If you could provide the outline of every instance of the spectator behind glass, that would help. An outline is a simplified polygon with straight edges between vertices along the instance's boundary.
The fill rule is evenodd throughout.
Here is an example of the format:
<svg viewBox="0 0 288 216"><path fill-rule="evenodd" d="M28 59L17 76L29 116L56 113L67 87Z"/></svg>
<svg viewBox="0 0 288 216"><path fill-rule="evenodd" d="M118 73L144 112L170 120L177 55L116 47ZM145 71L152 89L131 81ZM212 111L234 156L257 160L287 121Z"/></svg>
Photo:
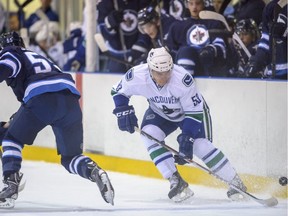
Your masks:
<svg viewBox="0 0 288 216"><path fill-rule="evenodd" d="M6 19L5 15L5 11L2 3L0 1L0 33L4 32L5 28L5 23Z"/></svg>
<svg viewBox="0 0 288 216"><path fill-rule="evenodd" d="M40 20L48 21L52 21L59 22L59 18L58 15L51 7L52 0L40 0L41 4L41 7L37 9L34 13L32 13L26 21L25 23L25 27L29 29L34 23Z"/></svg>
<svg viewBox="0 0 288 216"><path fill-rule="evenodd" d="M138 11L147 6L150 2L142 0L135 1L119 0L106 0L100 2L97 6L99 13L98 20L99 28L109 48L109 52L114 56L118 58L123 58L123 61L128 61L131 63L136 59L138 59L143 53L147 53L148 51L142 41L146 40L147 36L145 36L138 31L137 24L137 15ZM107 71L112 72L124 72L128 69L126 65L109 59L107 65ZM129 53L126 54L127 50Z"/></svg>
<svg viewBox="0 0 288 216"><path fill-rule="evenodd" d="M209 34L210 29L224 30L224 26L219 21L213 20L199 19L199 13L204 10L207 10L204 4L205 0L186 0L187 5L190 12L190 17L182 21L176 21L171 25L167 39L167 46L175 57L175 62L182 66L194 76L226 76L228 71L226 67L226 45L224 39L215 34Z"/></svg>
<svg viewBox="0 0 288 216"><path fill-rule="evenodd" d="M283 2L276 0L271 0L265 7L263 12L262 21L262 33L261 38L259 42L257 50L255 55L250 58L246 73L247 72L251 77L265 77L277 79L282 79L287 80L288 65L287 62L287 0L281 8L278 4Z"/></svg>

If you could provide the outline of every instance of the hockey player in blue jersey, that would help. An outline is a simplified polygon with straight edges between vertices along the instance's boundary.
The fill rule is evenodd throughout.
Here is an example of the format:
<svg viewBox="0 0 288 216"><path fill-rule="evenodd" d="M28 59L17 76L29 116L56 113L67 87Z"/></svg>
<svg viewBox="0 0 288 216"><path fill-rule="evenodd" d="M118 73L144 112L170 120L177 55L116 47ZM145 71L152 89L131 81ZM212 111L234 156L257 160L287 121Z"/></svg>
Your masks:
<svg viewBox="0 0 288 216"><path fill-rule="evenodd" d="M129 61L131 63L140 56L144 53L149 53L142 41L145 41L147 37L140 33L137 28L137 12L141 9L149 5L150 1L140 0L136 1L128 0L106 0L100 2L97 6L99 14L97 19L100 31L108 44L109 50L112 55L125 61ZM124 73L127 69L126 65L112 60L113 59L108 59L107 68L109 72L122 72Z"/></svg>
<svg viewBox="0 0 288 216"><path fill-rule="evenodd" d="M176 20L174 17L162 12L159 13L154 7L150 6L143 9L138 12L138 29L144 34L148 35L150 38L149 45L146 46L148 47L152 47L156 48L157 47L166 46L166 42L170 26Z"/></svg>
<svg viewBox="0 0 288 216"><path fill-rule="evenodd" d="M51 6L52 0L40 0L41 4L41 5L35 12L31 14L27 20L25 22L25 27L29 29L34 23L40 20L47 20L52 21L59 22L59 17L57 13L53 10Z"/></svg>
<svg viewBox="0 0 288 216"><path fill-rule="evenodd" d="M259 42L257 50L255 55L250 58L249 65L247 69L247 73L254 77L269 77L277 79L287 79L288 64L287 63L287 0L274 0L269 2L264 9L262 19L262 33L261 38ZM263 73L263 72L267 66L268 71Z"/></svg>
<svg viewBox="0 0 288 216"><path fill-rule="evenodd" d="M211 20L203 20L199 18L200 11L205 10L204 0L186 0L187 5L191 15L192 16L182 21L177 21L173 23L169 31L167 42L167 46L172 52L176 54L175 61L178 64L182 66L195 76L226 76L228 70L225 62L226 58L226 45L224 41L221 37L209 34L208 30L214 29L223 30L224 26L219 21Z"/></svg>
<svg viewBox="0 0 288 216"><path fill-rule="evenodd" d="M257 48L258 42L260 37L260 33L256 23L253 19L244 19L237 22L236 23L234 29L235 32L239 37L248 50L251 55L255 55ZM246 78L250 76L250 74L246 74L246 69L249 58L241 46L240 47L238 43L236 43L232 40L229 44L229 48L227 57L228 61L228 65L230 65L229 70L229 76L236 77L241 77Z"/></svg>
<svg viewBox="0 0 288 216"><path fill-rule="evenodd" d="M3 155L2 159L4 188L0 192L0 207L7 208L12 208L18 196L18 188L23 175L20 171L22 159L22 150L26 144L31 146L38 133L45 127L50 125L56 138L57 153L61 155L61 163L69 173L77 174L84 178L88 179L97 184L104 200L113 205L114 194L114 190L109 180L107 173L102 169L90 158L83 154L83 137L82 112L79 103L80 94L77 90L71 75L67 73L63 73L58 67L49 60L38 54L26 49L22 39L17 32L9 32L0 36L0 82L5 80L7 85L11 87L18 101L21 102L21 106L14 116L4 136L2 143Z"/></svg>
<svg viewBox="0 0 288 216"><path fill-rule="evenodd" d="M135 127L138 127L138 121L133 106L130 102L131 97L135 95L142 96L147 99L149 106L144 115L141 126L141 130L151 135L161 142L178 128L182 131L177 138L180 154L192 159L194 155L203 161L211 171L229 183L238 187L245 192L246 188L224 153L213 145L212 138L211 118L209 113L209 109L204 99L199 91L191 74L182 67L178 65L174 64L171 56L163 46L159 48L151 49L147 58L147 63L136 66L130 69L112 89L111 93L113 97L115 108L113 111L117 118L119 130L131 133L135 133ZM182 179L174 163L185 164L183 158L178 157L174 159L172 153L145 136L141 136L144 144L150 156L163 178L168 179L170 183L170 190L167 196L176 202L180 202L194 195L193 191L188 187L188 183ZM230 187L227 193L228 197L232 200L238 200L241 196L238 191Z"/></svg>

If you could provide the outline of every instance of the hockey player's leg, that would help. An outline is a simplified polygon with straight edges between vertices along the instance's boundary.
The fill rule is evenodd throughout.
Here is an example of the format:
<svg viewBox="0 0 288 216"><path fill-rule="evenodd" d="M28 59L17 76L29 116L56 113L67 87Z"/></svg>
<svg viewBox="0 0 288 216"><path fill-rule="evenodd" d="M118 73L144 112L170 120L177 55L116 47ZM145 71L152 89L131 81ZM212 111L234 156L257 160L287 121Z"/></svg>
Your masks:
<svg viewBox="0 0 288 216"><path fill-rule="evenodd" d="M194 154L204 162L211 171L221 178L226 181L231 185L233 185L244 191L248 190L232 166L228 159L223 153L223 152L218 149L214 147L212 143L206 139L196 139L194 143ZM227 194L228 198L234 201L238 200L243 199L243 196L236 190L231 187L229 187Z"/></svg>
<svg viewBox="0 0 288 216"><path fill-rule="evenodd" d="M239 201L245 199L245 197L243 197L243 195L236 190L231 187L230 186L227 192L227 194L228 198L232 200L233 201ZM242 180L240 178L238 174L236 174L234 178L230 181L232 185L236 186L237 187L243 191L246 191L247 189L247 188L244 184Z"/></svg>
<svg viewBox="0 0 288 216"><path fill-rule="evenodd" d="M15 172L7 176L4 176L4 178L3 182L4 186L1 192L0 193L0 208L13 208L15 204L15 201L18 197L19 187L23 174L19 172Z"/></svg>
<svg viewBox="0 0 288 216"><path fill-rule="evenodd" d="M150 156L156 167L164 178L169 180L170 184L170 190L168 194L169 198L176 202L180 202L185 200L191 197L194 193L189 187L188 183L184 181L177 170L175 165L173 156L171 152L147 138L141 135L141 137L147 149ZM165 135L163 131L158 127L151 125L147 125L142 129L147 133L159 140L164 140Z"/></svg>
<svg viewBox="0 0 288 216"><path fill-rule="evenodd" d="M194 195L194 192L190 189L188 184L187 182L183 180L178 171L177 171L169 178L168 179L170 183L170 190L167 196L175 202L181 202L188 199Z"/></svg>
<svg viewBox="0 0 288 216"><path fill-rule="evenodd" d="M18 197L18 192L20 192L20 188L19 190L20 185L23 175L20 171L21 164L22 160L22 151L23 145L22 145L17 142L15 142L10 134L8 134L5 138L2 143L2 148L3 152L2 157L3 179L3 185L4 185L1 191L0 192L0 208L13 208L14 206L15 201ZM21 190L23 190L24 186L23 186Z"/></svg>
<svg viewBox="0 0 288 216"><path fill-rule="evenodd" d="M91 172L91 178L90 176L91 181L96 182L96 183L98 186L102 196L104 200L112 205L114 205L114 195L115 197L114 189L106 172L96 165L95 166Z"/></svg>
<svg viewBox="0 0 288 216"><path fill-rule="evenodd" d="M96 183L105 202L109 203L114 206L114 196L115 194L114 189L111 183L107 173L102 169L92 160L88 157L83 155L79 155L72 157L68 157L62 156L61 159L61 163L69 172L73 174L77 174L84 178L88 179L91 181Z"/></svg>

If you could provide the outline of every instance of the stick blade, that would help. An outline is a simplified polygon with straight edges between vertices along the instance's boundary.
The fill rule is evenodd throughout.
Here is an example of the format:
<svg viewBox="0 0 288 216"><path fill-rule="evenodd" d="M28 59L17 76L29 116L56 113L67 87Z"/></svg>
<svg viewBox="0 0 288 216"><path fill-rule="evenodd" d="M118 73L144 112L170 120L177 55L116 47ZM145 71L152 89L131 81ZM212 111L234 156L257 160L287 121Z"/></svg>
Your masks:
<svg viewBox="0 0 288 216"><path fill-rule="evenodd" d="M102 52L107 52L108 50L108 49L106 45L105 41L101 33L96 33L94 36L94 38L99 48Z"/></svg>
<svg viewBox="0 0 288 216"><path fill-rule="evenodd" d="M277 4L282 8L287 4L287 0L280 0Z"/></svg>
<svg viewBox="0 0 288 216"><path fill-rule="evenodd" d="M270 207L276 206L278 204L278 200L274 197L271 197L271 198L263 200L258 200L258 202L265 206Z"/></svg>
<svg viewBox="0 0 288 216"><path fill-rule="evenodd" d="M200 11L199 16L202 19L208 19L217 20L223 23L227 29L228 31L232 31L231 30L224 16L218 13L217 12L204 10L205 11Z"/></svg>

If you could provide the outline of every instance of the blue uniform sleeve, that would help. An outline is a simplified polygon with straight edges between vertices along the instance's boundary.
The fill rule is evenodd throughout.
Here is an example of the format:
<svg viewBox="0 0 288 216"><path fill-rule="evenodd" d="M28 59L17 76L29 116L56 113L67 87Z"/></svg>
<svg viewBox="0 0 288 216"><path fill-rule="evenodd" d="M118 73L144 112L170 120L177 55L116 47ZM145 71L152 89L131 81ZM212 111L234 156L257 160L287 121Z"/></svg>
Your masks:
<svg viewBox="0 0 288 216"><path fill-rule="evenodd" d="M16 56L9 52L4 52L0 54L0 82L1 82L6 79L11 77L15 77L19 72L21 68L21 65L19 61Z"/></svg>

